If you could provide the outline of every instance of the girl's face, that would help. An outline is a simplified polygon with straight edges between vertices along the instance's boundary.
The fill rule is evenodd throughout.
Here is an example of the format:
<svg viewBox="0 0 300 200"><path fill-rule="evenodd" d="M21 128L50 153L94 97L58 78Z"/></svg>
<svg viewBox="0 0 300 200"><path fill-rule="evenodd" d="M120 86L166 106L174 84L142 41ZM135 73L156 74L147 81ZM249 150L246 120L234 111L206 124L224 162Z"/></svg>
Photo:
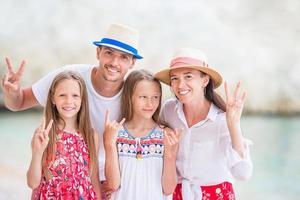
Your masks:
<svg viewBox="0 0 300 200"><path fill-rule="evenodd" d="M201 76L201 72L197 70L193 69L185 68L180 68L182 69L177 69L171 70L170 75L171 83L171 87L174 93L181 103L188 103L194 100L198 100L202 98L204 98L204 89L207 85L209 80L209 76L207 75Z"/></svg>
<svg viewBox="0 0 300 200"><path fill-rule="evenodd" d="M81 102L82 98L81 96L79 83L77 81L70 79L66 79L57 84L53 97L52 101L55 105L61 118L63 118L66 122L72 119L76 120L76 118L81 106Z"/></svg>
<svg viewBox="0 0 300 200"><path fill-rule="evenodd" d="M154 113L157 109L160 103L161 92L159 87L157 83L152 81L144 80L142 80L137 84L132 96L132 100L133 114L135 118L151 119Z"/></svg>

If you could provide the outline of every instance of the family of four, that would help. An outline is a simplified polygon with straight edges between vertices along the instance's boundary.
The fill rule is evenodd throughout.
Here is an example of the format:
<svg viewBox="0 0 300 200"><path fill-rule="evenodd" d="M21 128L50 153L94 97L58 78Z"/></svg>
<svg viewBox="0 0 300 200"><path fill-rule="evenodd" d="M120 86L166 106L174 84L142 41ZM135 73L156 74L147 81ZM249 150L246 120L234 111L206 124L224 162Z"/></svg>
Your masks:
<svg viewBox="0 0 300 200"><path fill-rule="evenodd" d="M39 105L45 106L43 123L36 129L31 142L32 157L27 174L27 185L33 189L32 199L103 199L130 200L171 199L175 200L222 199L236 199L232 184L234 179L243 180L248 179L252 173L252 164L249 152L250 142L243 137L240 125L241 114L247 93L241 91L239 82L232 95L225 82L226 103L215 91L222 83L222 75L210 66L204 53L196 48L182 48L176 51L168 67L153 75L146 70L133 70L126 79L124 78L128 71L133 68L136 61L143 58L138 51L139 32L133 28L119 24L112 24L102 39L95 42L98 65L68 65L53 71L28 88L20 88L20 80L25 67L24 60L15 72L10 60L6 58L8 70L2 80L5 106L14 111L24 110ZM175 97L167 100L162 104L162 93L161 82L170 86Z"/></svg>

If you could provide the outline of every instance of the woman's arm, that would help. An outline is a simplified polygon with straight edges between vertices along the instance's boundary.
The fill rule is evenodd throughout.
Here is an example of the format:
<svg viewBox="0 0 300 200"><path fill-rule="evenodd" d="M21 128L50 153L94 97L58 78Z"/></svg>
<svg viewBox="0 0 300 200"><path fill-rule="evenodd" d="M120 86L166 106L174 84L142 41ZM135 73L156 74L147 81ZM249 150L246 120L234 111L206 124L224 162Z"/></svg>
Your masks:
<svg viewBox="0 0 300 200"><path fill-rule="evenodd" d="M241 114L242 114L244 104L246 97L246 92L243 92L241 96L240 93L240 82L238 82L233 95L231 95L228 89L226 81L224 84L226 96L226 119L231 139L233 149L243 158L245 153L245 146L244 148L242 133L240 125Z"/></svg>

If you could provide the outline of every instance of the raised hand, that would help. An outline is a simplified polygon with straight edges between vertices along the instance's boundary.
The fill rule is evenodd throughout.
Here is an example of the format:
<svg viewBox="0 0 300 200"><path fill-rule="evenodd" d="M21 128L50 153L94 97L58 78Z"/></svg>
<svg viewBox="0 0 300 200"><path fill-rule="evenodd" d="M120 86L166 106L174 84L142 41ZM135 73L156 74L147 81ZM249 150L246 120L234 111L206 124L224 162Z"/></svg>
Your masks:
<svg viewBox="0 0 300 200"><path fill-rule="evenodd" d="M15 96L19 95L20 91L20 80L24 70L25 66L25 61L23 60L20 65L16 72L15 70L14 72L10 59L9 58L5 58L8 70L8 71L4 76L2 80L2 82L3 92L7 95L11 96Z"/></svg>
<svg viewBox="0 0 300 200"><path fill-rule="evenodd" d="M176 159L178 149L178 145L181 138L182 129L175 129L173 130L169 128L165 128L164 131L164 156L168 158L174 158Z"/></svg>
<svg viewBox="0 0 300 200"><path fill-rule="evenodd" d="M124 118L119 122L115 121L117 120L111 121L110 120L109 112L107 109L105 117L105 123L104 140L104 144L105 146L110 145L115 145L117 140L118 132L122 127L123 123L125 122L125 118Z"/></svg>
<svg viewBox="0 0 300 200"><path fill-rule="evenodd" d="M224 84L226 96L226 115L227 123L229 127L237 125L239 125L241 116L242 114L244 104L246 97L246 93L245 91L240 94L240 90L241 84L242 83L238 82L234 91L233 95L229 92L228 87L226 81Z"/></svg>
<svg viewBox="0 0 300 200"><path fill-rule="evenodd" d="M31 143L32 151L33 153L37 153L41 155L42 155L48 144L49 140L49 139L48 135L50 130L53 123L53 122L52 118L45 129L46 124L45 119L44 117L42 125L36 129L33 137Z"/></svg>

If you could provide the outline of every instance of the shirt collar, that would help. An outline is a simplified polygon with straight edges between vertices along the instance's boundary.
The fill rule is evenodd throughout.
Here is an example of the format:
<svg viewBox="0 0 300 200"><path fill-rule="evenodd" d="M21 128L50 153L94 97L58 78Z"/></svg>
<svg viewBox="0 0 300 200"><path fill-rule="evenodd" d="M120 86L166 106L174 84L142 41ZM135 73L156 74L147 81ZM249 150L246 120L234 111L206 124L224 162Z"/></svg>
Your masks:
<svg viewBox="0 0 300 200"><path fill-rule="evenodd" d="M205 122L208 119L214 122L215 121L217 116L220 112L220 110L217 106L212 103L211 104L211 105L207 116ZM177 99L176 101L177 101L175 109L176 109L177 113L180 117L182 114L184 118L183 108L183 104Z"/></svg>

